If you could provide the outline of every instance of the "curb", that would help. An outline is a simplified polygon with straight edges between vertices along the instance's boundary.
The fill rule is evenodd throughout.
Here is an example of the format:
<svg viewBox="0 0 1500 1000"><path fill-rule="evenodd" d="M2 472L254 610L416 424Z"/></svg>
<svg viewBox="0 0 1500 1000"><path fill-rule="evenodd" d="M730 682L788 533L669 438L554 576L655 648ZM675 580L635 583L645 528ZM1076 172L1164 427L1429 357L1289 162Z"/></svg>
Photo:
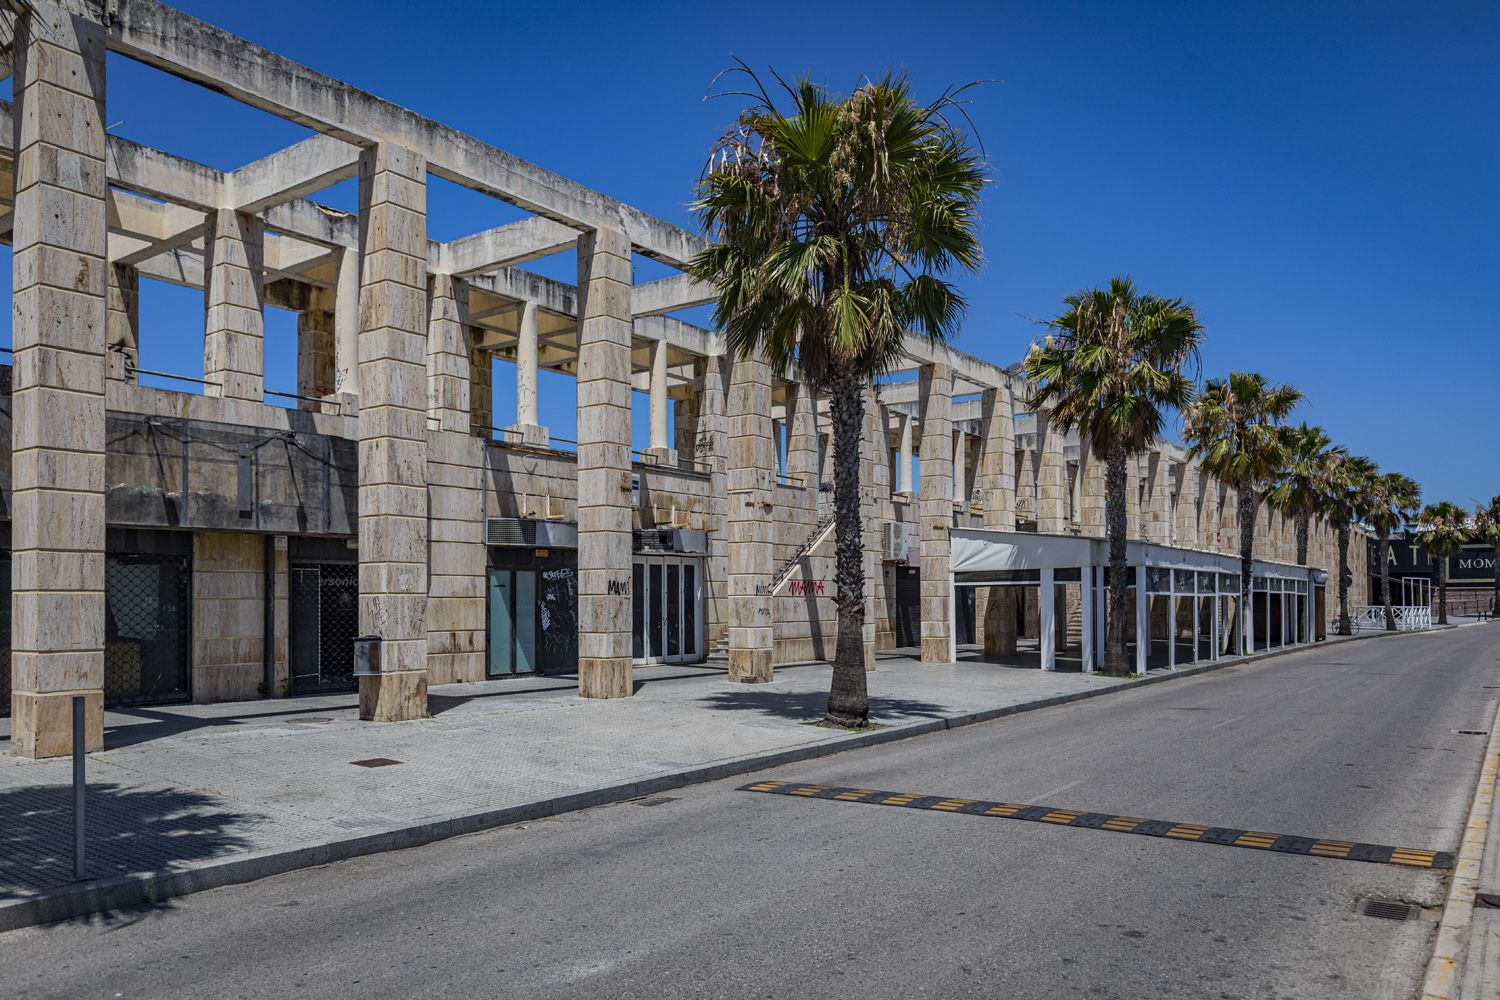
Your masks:
<svg viewBox="0 0 1500 1000"><path fill-rule="evenodd" d="M391 828L357 836L330 838L256 850L173 869L131 873L49 890L35 897L0 904L0 932L146 904L359 857L420 846L468 834L628 800L698 784L971 725L1284 656L1330 648L1313 645L1270 651L1186 667L1111 686L833 738L811 744L732 758L627 782L600 786L532 802L486 810L434 817L409 826ZM1341 639L1346 641L1426 634L1425 632L1378 632Z"/></svg>
<svg viewBox="0 0 1500 1000"><path fill-rule="evenodd" d="M1427 966L1421 992L1422 1000L1457 1000L1460 987L1458 972L1467 950L1489 827L1500 771L1500 709L1497 709L1484 759L1456 859L1451 883L1430 960Z"/></svg>

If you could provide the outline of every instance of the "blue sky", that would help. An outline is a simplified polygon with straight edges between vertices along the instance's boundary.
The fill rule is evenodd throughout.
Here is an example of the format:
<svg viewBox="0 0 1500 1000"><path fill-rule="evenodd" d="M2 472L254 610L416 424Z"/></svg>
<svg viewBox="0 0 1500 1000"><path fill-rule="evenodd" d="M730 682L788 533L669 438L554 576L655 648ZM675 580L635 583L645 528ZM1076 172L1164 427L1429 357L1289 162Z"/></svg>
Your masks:
<svg viewBox="0 0 1500 1000"><path fill-rule="evenodd" d="M994 176L984 207L985 269L964 286L972 304L958 347L1004 365L1016 361L1063 294L1126 271L1147 289L1195 302L1207 325L1204 375L1249 368L1301 387L1309 398L1295 416L1325 425L1339 442L1422 481L1429 499L1467 500L1500 492L1497 310L1489 307L1500 271L1497 105L1500 7L1492 3L1343 3L1230 5L1194 3L791 4L451 3L438 8L380 0L227 4L197 0L178 5L248 38L675 222L691 225L687 205L707 147L738 109L733 100L703 101L710 79L735 56L789 75L807 73L841 91L888 68L908 69L920 93L934 94L950 83L987 79L971 106ZM112 55L109 114L115 133L229 169L304 137L307 131ZM201 297L185 290L152 287L143 306L143 366L201 373ZM445 241L519 217L512 208L435 180L430 195L430 234ZM270 388L294 389L294 328L289 314L269 319ZM572 428L571 382L557 377L544 385L544 420ZM574 261L562 257L543 269L567 278ZM324 199L352 208L347 184ZM508 388L497 394L498 423L512 404Z"/></svg>

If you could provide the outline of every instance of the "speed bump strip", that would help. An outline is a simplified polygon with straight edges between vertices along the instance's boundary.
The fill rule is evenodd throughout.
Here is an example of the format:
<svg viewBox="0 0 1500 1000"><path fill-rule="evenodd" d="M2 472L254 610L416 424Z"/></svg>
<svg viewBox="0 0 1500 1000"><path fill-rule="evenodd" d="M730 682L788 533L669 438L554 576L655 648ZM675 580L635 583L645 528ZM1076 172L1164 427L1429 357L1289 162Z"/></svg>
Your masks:
<svg viewBox="0 0 1500 1000"><path fill-rule="evenodd" d="M892 806L1102 830L1299 855L1436 869L1452 869L1455 857L1450 853L1281 834L1079 811L1019 803L997 802L953 797L774 781L763 781L742 786L739 790L827 800Z"/></svg>

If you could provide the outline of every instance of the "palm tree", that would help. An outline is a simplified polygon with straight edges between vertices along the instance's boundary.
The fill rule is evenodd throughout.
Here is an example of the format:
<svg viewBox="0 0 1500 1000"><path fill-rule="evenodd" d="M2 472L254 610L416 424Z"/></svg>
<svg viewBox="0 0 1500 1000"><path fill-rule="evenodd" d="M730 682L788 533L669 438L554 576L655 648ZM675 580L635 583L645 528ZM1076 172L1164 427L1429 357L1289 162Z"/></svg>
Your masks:
<svg viewBox="0 0 1500 1000"><path fill-rule="evenodd" d="M1374 462L1364 456L1353 456L1343 453L1332 458L1328 463L1322 488L1325 518L1335 527L1338 549L1338 591L1339 615L1337 634L1344 636L1353 635L1348 606L1348 591L1352 577L1349 566L1348 555L1352 522L1367 509L1371 482L1379 471Z"/></svg>
<svg viewBox="0 0 1500 1000"><path fill-rule="evenodd" d="M1469 535L1468 512L1463 508L1447 500L1425 506L1416 521L1424 531L1423 539L1433 563L1439 595L1439 611L1437 625L1448 625L1446 599L1448 558L1460 552Z"/></svg>
<svg viewBox="0 0 1500 1000"><path fill-rule="evenodd" d="M1369 493L1370 501L1364 513L1365 519L1376 532L1381 582L1381 600L1385 611L1386 629L1393 632L1397 628L1390 595L1389 557L1391 532L1409 524L1421 502L1421 486L1412 479L1398 472L1388 472L1371 479Z"/></svg>
<svg viewBox="0 0 1500 1000"><path fill-rule="evenodd" d="M1500 613L1500 495L1496 495L1486 504L1478 505L1475 512L1476 536L1491 543L1493 551L1493 563L1495 574L1495 593L1492 599L1491 614Z"/></svg>
<svg viewBox="0 0 1500 1000"><path fill-rule="evenodd" d="M1348 454L1343 447L1334 445L1324 429L1304 422L1296 427L1283 428L1282 435L1285 461L1279 475L1279 482L1267 495L1267 500L1293 516L1295 522L1297 562L1301 565L1307 564L1311 519L1320 512L1323 505L1323 486L1328 463L1334 456Z"/></svg>
<svg viewBox="0 0 1500 1000"><path fill-rule="evenodd" d="M1237 491L1242 577L1238 619L1241 652L1248 652L1251 645L1244 626L1251 593L1255 522L1262 492L1274 481L1277 472L1285 463L1285 447L1281 432L1285 419L1304 395L1290 385L1273 385L1260 373L1232 372L1227 379L1208 381L1194 404L1185 413L1185 438L1191 443L1190 456L1201 456L1204 468Z"/></svg>
<svg viewBox="0 0 1500 1000"><path fill-rule="evenodd" d="M1128 457L1146 448L1161 435L1166 408L1182 409L1190 403L1194 384L1182 370L1197 357L1203 329L1193 308L1179 298L1163 298L1138 291L1128 277L1116 276L1105 289L1084 290L1063 299L1066 310L1049 324L1051 332L1040 345L1034 343L1023 364L1025 374L1035 387L1026 404L1034 409L1050 403L1055 424L1064 432L1076 428L1094 456L1106 465L1106 521L1109 538L1109 612L1106 619L1105 673L1125 675L1129 672L1126 656L1126 623L1128 604L1126 477Z"/></svg>
<svg viewBox="0 0 1500 1000"><path fill-rule="evenodd" d="M837 643L826 719L841 726L862 726L869 715L863 645L864 575L859 498L859 456L864 418L864 393L873 375L888 371L900 354L910 330L937 343L954 334L967 303L945 276L976 270L981 262L977 212L986 173L969 135L954 124L965 115L958 98L965 88L950 89L929 105L917 102L905 77L889 75L863 84L844 98L804 78L786 85L788 108L780 109L752 71L741 62L735 69L750 82L749 104L715 145L699 185L695 211L713 243L691 262L690 274L719 288L714 317L735 356L761 355L778 375L792 367L829 397L834 439Z"/></svg>

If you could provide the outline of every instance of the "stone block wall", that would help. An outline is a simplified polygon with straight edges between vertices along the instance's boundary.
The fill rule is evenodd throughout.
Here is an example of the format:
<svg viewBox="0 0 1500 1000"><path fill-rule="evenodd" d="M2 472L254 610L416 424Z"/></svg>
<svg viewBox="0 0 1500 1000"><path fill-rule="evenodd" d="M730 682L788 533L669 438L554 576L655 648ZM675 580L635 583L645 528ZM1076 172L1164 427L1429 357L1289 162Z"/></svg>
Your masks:
<svg viewBox="0 0 1500 1000"><path fill-rule="evenodd" d="M276 689L267 693L264 682L265 536L250 533L196 532L193 538L192 587L192 697L198 703L246 700L278 693L288 670L287 554L284 550L274 553L277 603L275 610L273 651Z"/></svg>

